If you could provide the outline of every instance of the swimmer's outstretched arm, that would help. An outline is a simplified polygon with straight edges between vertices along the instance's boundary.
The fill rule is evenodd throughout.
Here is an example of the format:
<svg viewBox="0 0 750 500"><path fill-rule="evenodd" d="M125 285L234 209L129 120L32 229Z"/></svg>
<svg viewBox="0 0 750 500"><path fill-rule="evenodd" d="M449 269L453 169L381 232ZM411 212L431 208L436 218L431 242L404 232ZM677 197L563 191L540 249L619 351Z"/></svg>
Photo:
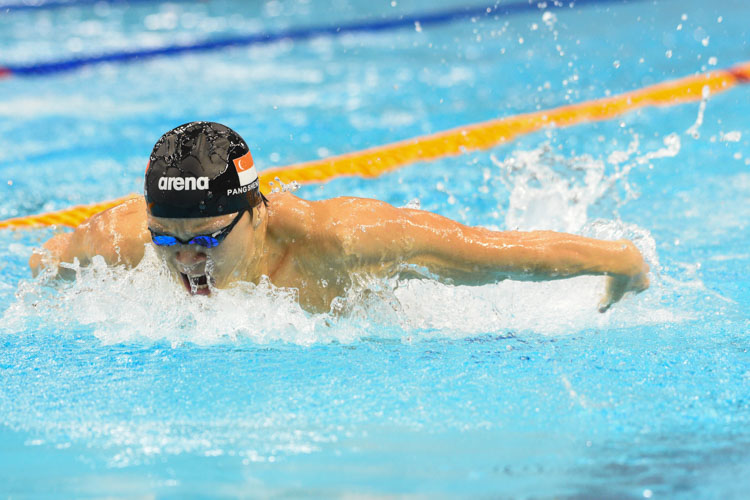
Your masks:
<svg viewBox="0 0 750 500"><path fill-rule="evenodd" d="M108 265L123 264L130 267L137 265L143 257L145 243L150 240L146 224L145 202L142 197L133 197L119 205L95 215L83 222L71 233L61 233L48 240L41 249L35 250L28 263L35 277L42 269L49 269L61 278L74 278L74 272L59 264L63 263L72 263L77 259L81 265L88 265L94 256L101 255Z"/></svg>
<svg viewBox="0 0 750 500"><path fill-rule="evenodd" d="M604 312L628 291L640 292L648 287L648 267L638 249L628 240L606 241L550 231L493 231L479 227L470 227L426 211L396 208L382 202L349 198L340 200L330 208L341 214L346 214L336 230L347 254L368 263L402 262L423 266L440 277L458 284L486 284L506 279L525 280L550 280L586 275L608 275L607 290L599 305L599 311Z"/></svg>

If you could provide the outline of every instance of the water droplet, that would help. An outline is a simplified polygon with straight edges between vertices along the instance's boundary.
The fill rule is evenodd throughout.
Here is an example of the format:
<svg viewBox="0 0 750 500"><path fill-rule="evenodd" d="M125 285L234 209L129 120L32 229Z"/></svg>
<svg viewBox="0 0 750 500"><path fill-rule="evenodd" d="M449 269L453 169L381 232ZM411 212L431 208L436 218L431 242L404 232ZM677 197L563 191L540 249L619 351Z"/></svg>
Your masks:
<svg viewBox="0 0 750 500"><path fill-rule="evenodd" d="M557 20L556 15L548 11L547 11L543 14L542 18L543 22L550 28L552 28L556 22Z"/></svg>
<svg viewBox="0 0 750 500"><path fill-rule="evenodd" d="M720 134L720 140L723 142L740 142L742 135L740 131L731 131L726 133L722 132Z"/></svg>

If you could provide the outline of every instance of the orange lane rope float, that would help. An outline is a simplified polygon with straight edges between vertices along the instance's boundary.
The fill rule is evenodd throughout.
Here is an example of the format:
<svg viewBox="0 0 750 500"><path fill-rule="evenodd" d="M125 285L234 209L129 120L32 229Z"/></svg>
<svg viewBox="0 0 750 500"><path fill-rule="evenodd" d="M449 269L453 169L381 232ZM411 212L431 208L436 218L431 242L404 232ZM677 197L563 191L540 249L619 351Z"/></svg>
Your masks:
<svg viewBox="0 0 750 500"><path fill-rule="evenodd" d="M429 161L474 151L488 149L549 126L565 127L586 122L607 120L637 109L649 106L669 106L692 101L727 90L739 84L750 83L750 60L728 69L713 71L657 84L619 95L556 108L497 119L333 157L267 170L260 174L260 182L266 192L268 183L278 177L282 183L298 182L302 184L326 181L337 177L357 175L365 177L375 177L406 165L421 161ZM92 215L116 205L129 197L101 203L79 206L55 212L10 219L0 222L0 229L60 225L74 227Z"/></svg>

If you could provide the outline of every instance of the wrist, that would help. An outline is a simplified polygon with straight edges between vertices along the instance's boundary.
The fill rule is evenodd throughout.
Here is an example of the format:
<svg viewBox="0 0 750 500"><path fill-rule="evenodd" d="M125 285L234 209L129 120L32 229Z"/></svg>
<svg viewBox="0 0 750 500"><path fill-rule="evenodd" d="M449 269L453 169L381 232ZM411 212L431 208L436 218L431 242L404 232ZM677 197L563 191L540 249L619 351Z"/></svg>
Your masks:
<svg viewBox="0 0 750 500"><path fill-rule="evenodd" d="M622 239L614 242L616 259L613 271L614 274L633 277L643 273L648 270L643 258L637 247L630 241L630 240Z"/></svg>

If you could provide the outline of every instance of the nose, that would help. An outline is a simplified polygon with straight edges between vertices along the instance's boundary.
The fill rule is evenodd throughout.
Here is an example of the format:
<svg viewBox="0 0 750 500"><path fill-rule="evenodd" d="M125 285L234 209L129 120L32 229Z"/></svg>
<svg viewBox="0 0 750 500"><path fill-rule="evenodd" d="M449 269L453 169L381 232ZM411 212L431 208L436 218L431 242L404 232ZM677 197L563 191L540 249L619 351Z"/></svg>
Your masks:
<svg viewBox="0 0 750 500"><path fill-rule="evenodd" d="M206 254L202 252L194 250L188 247L189 248L183 248L178 250L175 255L175 260L180 264L186 267L191 267L205 262L207 258Z"/></svg>

